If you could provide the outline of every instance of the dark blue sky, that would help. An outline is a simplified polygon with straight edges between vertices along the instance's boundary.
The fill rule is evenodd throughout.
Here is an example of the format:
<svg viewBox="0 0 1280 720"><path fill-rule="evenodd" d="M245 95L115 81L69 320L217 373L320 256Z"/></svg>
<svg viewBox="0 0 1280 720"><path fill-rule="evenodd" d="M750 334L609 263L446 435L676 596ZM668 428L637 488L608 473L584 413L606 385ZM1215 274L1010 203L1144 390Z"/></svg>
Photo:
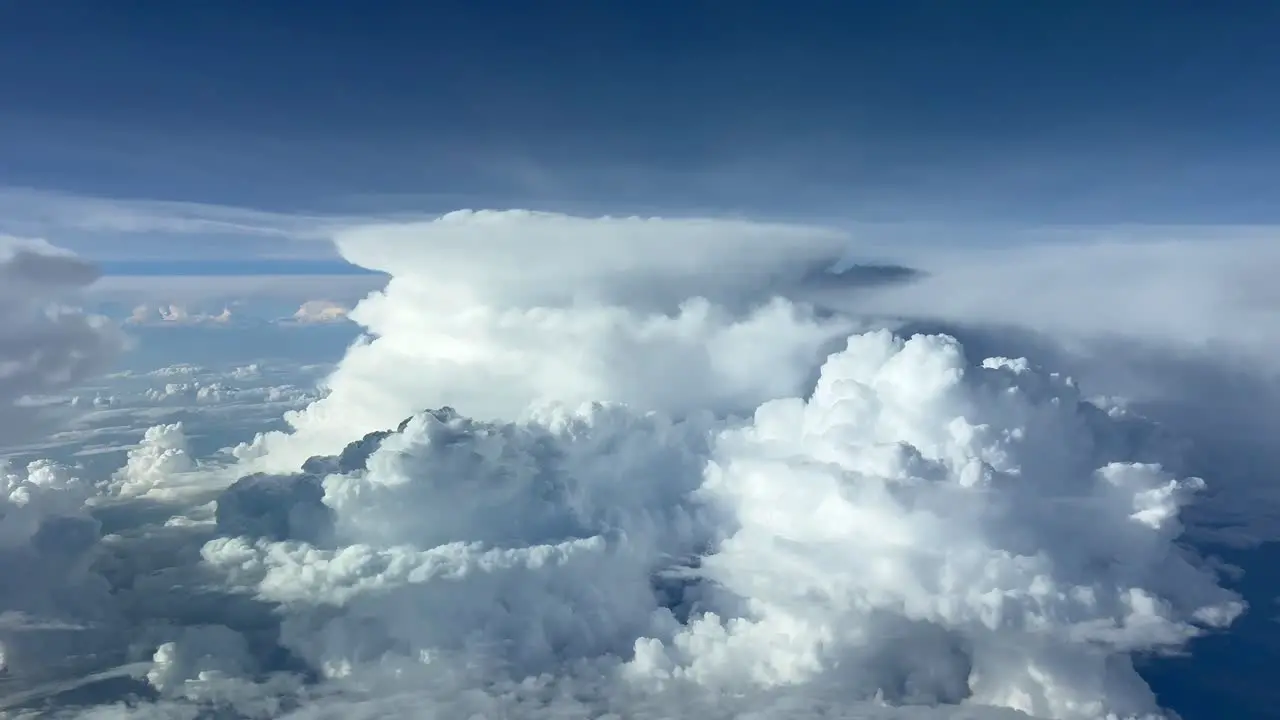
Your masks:
<svg viewBox="0 0 1280 720"><path fill-rule="evenodd" d="M939 0L750 2L678 0L617 1L170 0L0 0L0 184L100 195L226 203L276 209L343 211L506 205L621 211L699 210L822 217L1009 220L1033 222L1274 222L1280 217L1280 2Z"/></svg>

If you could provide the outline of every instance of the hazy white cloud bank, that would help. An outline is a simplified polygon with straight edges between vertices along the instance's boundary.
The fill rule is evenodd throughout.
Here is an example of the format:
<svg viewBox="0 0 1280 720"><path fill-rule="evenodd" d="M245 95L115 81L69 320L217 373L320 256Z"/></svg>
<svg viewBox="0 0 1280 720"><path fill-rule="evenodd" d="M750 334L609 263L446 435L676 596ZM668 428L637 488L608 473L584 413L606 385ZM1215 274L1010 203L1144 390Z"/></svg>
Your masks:
<svg viewBox="0 0 1280 720"><path fill-rule="evenodd" d="M16 467L0 463L0 570L5 578L0 588L0 672L43 680L78 671L95 648L93 627L114 622L107 599L110 587L86 567L98 537L97 526L84 510L84 502L95 493L93 486L53 462L37 461ZM0 436L5 444L39 435L41 414L33 398L64 389L92 373L101 371L122 346L122 337L105 319L83 314L70 306L77 292L97 278L93 266L45 242L0 237ZM69 633L81 635L82 645L64 642Z"/></svg>
<svg viewBox="0 0 1280 720"><path fill-rule="evenodd" d="M1274 281L1274 268L1280 265L1280 232L1268 229L1222 229L1214 234L1183 232L1174 228L1090 233L1061 231L1021 246L969 250L953 247L918 251L906 260L929 273L917 282L886 290L862 301L860 308L967 322L1008 323L1057 335L1068 334L1084 338L1113 337L1190 346L1224 355L1247 353L1252 361L1268 360L1273 369L1279 367L1273 359L1280 346L1280 289Z"/></svg>
<svg viewBox="0 0 1280 720"><path fill-rule="evenodd" d="M21 407L26 397L58 390L102 370L122 347L123 339L117 330L102 318L85 314L74 308L75 295L98 278L94 266L44 242L0 237L0 432L8 438L31 432L30 413Z"/></svg>
<svg viewBox="0 0 1280 720"><path fill-rule="evenodd" d="M1178 373L1215 367L1190 348L1203 339L1136 307L1181 292L1155 280L1128 285L1104 255L1081 253L1098 273L1094 284L1069 286L1021 255L931 263L908 257L928 275L893 266L860 266L837 278L823 271L856 256L857 240L831 230L740 222L622 218L593 220L520 212L461 212L423 223L348 228L335 237L343 257L393 277L348 314L367 332L323 383L323 397L287 416L288 426L235 448L238 463L222 468L195 453L186 426L167 421L149 431L113 475L96 485L48 463L10 472L6 567L40 567L43 580L0 604L27 629L0 631L6 666L0 706L35 717L556 718L1169 718L1135 666L1145 657L1183 651L1196 636L1227 632L1247 606L1185 541L1196 507L1242 507L1246 458L1219 468L1195 444L1223 441L1175 410L1205 398L1161 390L1167 379L1141 365L1175 348ZM1159 278L1183 277L1227 315L1245 262L1153 267ZM1057 305L1039 301L1019 268L1063 301L1127 304L1114 321L1054 321ZM32 641L34 621L88 629L60 631L94 652ZM66 519L84 526L73 548L42 546L40 531ZM1238 366L1258 346L1241 324L1221 341ZM175 367L152 382L181 388L203 371ZM1269 300L1254 294L1239 307L1263 317ZM1038 325L1070 342L994 325ZM1067 263L1059 272L1081 281L1088 271ZM92 598L91 608L50 599ZM1048 360L1085 375L1074 381Z"/></svg>

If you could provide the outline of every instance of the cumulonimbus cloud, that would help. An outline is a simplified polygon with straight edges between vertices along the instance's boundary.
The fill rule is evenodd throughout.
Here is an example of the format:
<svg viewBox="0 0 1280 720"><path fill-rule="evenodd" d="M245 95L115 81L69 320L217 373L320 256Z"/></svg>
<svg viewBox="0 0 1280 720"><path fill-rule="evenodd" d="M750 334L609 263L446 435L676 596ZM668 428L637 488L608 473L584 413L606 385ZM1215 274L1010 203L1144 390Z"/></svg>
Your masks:
<svg viewBox="0 0 1280 720"><path fill-rule="evenodd" d="M97 576L111 589L117 635L135 637L95 671L132 674L127 692L147 700L62 708L65 715L223 713L248 717L754 717L1142 719L1165 717L1134 660L1187 649L1188 640L1229 627L1246 606L1183 541L1186 510L1218 487L1212 472L1186 473L1182 446L1126 405L1001 346L999 332L972 343L945 333L892 332L926 320L1020 323L1047 316L1047 305L999 314L998 287L964 288L976 265L880 264L843 284L826 270L849 266L857 244L842 231L791 225L641 218L588 219L527 212L462 212L425 222L347 228L335 237L344 258L392 277L349 314L366 332L325 383L326 396L288 418L289 428L241 446L214 509L174 506L181 518L123 529L142 505L117 504ZM160 486L164 472L192 469L173 427L152 431L123 476ZM25 648L29 677L45 678L49 658ZM1148 317L1134 311L1115 326L1123 335ZM1082 323L1068 329L1084 338L1105 325Z"/></svg>

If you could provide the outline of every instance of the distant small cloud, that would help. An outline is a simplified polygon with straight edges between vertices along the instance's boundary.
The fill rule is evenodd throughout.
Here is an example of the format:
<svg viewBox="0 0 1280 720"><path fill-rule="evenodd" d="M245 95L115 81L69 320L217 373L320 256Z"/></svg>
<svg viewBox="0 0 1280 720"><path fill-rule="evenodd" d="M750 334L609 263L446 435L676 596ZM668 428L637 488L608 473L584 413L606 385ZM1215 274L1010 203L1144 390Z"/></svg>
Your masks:
<svg viewBox="0 0 1280 720"><path fill-rule="evenodd" d="M163 324L184 325L209 324L229 324L235 319L229 307L225 307L218 313L191 312L186 306L178 304L159 305L154 307L146 304L135 307L126 322L133 325Z"/></svg>
<svg viewBox="0 0 1280 720"><path fill-rule="evenodd" d="M350 309L340 303L328 300L310 300L303 303L293 315L292 320L299 323L318 323L337 322L346 320Z"/></svg>
<svg viewBox="0 0 1280 720"><path fill-rule="evenodd" d="M384 275L283 275L175 276L171 275L135 276L108 275L101 278L89 290L88 296L92 301L130 308L144 305L151 308L164 304L180 304L188 307L219 308L249 301L260 301L283 305L275 310L277 316L288 307L296 308L309 300L322 296L326 301L350 307L368 294L385 286L387 279Z"/></svg>

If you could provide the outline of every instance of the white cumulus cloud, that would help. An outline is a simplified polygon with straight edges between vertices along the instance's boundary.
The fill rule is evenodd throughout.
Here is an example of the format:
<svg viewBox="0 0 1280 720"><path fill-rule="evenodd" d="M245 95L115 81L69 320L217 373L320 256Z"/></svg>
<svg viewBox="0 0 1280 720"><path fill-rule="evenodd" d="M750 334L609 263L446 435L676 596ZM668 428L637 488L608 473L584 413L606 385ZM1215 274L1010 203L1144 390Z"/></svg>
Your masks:
<svg viewBox="0 0 1280 720"><path fill-rule="evenodd" d="M187 439L182 424L178 422L150 427L145 432L139 444L128 452L126 465L117 471L114 478L113 490L119 495L126 496L145 495L154 490L163 489L164 482L176 475L194 470L195 465L188 451Z"/></svg>
<svg viewBox="0 0 1280 720"><path fill-rule="evenodd" d="M346 320L350 309L338 302L327 300L308 300L300 305L291 318L296 322L305 323L313 323L334 322Z"/></svg>

